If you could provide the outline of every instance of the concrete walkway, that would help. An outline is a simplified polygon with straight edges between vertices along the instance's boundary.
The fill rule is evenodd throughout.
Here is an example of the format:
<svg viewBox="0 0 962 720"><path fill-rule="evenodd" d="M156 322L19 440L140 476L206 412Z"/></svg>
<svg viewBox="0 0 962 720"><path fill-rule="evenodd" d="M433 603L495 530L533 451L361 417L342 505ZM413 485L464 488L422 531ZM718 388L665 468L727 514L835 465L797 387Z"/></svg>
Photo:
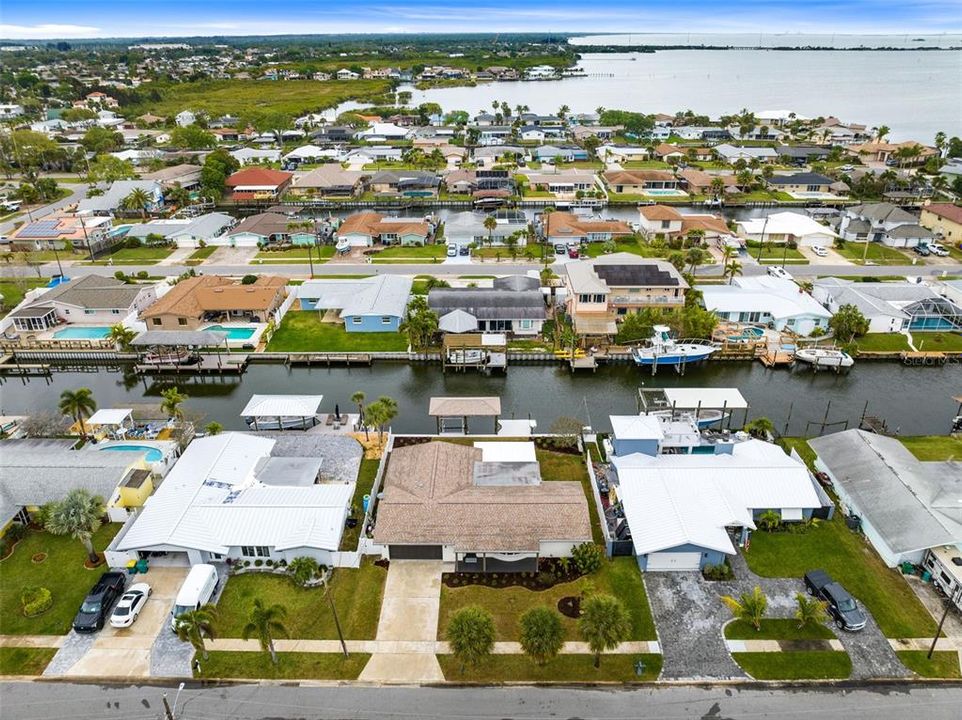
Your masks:
<svg viewBox="0 0 962 720"><path fill-rule="evenodd" d="M784 643L790 643L793 641L784 641L764 639L753 640L751 639L744 640L726 639L725 643L730 653L743 652L782 652ZM841 641L837 639L829 639L820 641L814 641L819 643L823 646L811 648L814 650L844 651L845 649ZM812 643L813 641L802 641L808 643Z"/></svg>
<svg viewBox="0 0 962 720"><path fill-rule="evenodd" d="M442 682L444 677L435 655L440 596L442 565L441 561L395 561L390 564L383 597L376 639L377 649L360 675L360 681L408 684Z"/></svg>
<svg viewBox="0 0 962 720"><path fill-rule="evenodd" d="M932 638L905 638L901 639L889 639L888 641L893 650L897 651L908 650L921 650L928 651L932 643ZM962 651L962 637L940 637L936 646L936 651L947 650Z"/></svg>
<svg viewBox="0 0 962 720"><path fill-rule="evenodd" d="M179 265L188 259L195 252L195 248L185 247L175 249L172 253L158 262L157 264L162 266Z"/></svg>
<svg viewBox="0 0 962 720"><path fill-rule="evenodd" d="M434 641L348 640L346 644L349 652L354 653L389 654L450 654L451 650L447 642ZM341 653L342 649L338 640L301 640L282 639L274 641L277 652ZM207 641L208 651L262 652L257 640L245 640L232 638ZM624 643L608 654L657 654L661 652L658 641L633 641ZM522 654L523 651L519 642L496 642L492 654ZM561 654L592 654L586 643L574 641L564 642Z"/></svg>
<svg viewBox="0 0 962 720"><path fill-rule="evenodd" d="M60 648L63 644L66 636L48 635L33 636L25 635L21 636L15 635L0 635L0 647L25 648Z"/></svg>

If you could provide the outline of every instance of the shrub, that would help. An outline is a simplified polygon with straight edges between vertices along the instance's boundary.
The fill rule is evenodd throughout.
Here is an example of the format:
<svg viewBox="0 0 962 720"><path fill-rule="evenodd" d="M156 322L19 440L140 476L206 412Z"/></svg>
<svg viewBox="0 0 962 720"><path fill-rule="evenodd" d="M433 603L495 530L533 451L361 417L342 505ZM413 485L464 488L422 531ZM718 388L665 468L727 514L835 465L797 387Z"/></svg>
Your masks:
<svg viewBox="0 0 962 720"><path fill-rule="evenodd" d="M300 556L293 559L288 566L287 570L290 575L292 580L296 585L305 586L318 574L319 570L318 564L315 559L308 556Z"/></svg>
<svg viewBox="0 0 962 720"><path fill-rule="evenodd" d="M142 244L139 238L135 237L131 237L126 239L124 243L124 247L131 249L139 248Z"/></svg>
<svg viewBox="0 0 962 720"><path fill-rule="evenodd" d="M122 282L126 282L127 280L126 274L121 270L117 270L114 274L115 279Z"/></svg>
<svg viewBox="0 0 962 720"><path fill-rule="evenodd" d="M254 566L259 568L260 567L263 565L263 560L259 559L258 559L254 561Z"/></svg>
<svg viewBox="0 0 962 720"><path fill-rule="evenodd" d="M572 560L579 573L584 575L591 574L597 571L601 568L604 556L603 551L600 546L586 542L574 548L572 552Z"/></svg>
<svg viewBox="0 0 962 720"><path fill-rule="evenodd" d="M782 520L779 512L774 510L768 510L760 516L757 524L758 528L767 532L775 532L781 528Z"/></svg>
<svg viewBox="0 0 962 720"><path fill-rule="evenodd" d="M5 536L11 543L15 543L24 537L27 530L26 526L19 523L13 523L6 530Z"/></svg>
<svg viewBox="0 0 962 720"><path fill-rule="evenodd" d="M707 580L714 581L723 581L733 579L734 575L733 570L727 562L722 562L717 565L707 564L702 570L703 577Z"/></svg>
<svg viewBox="0 0 962 720"><path fill-rule="evenodd" d="M244 560L242 564L244 568L250 567L251 564L249 560Z"/></svg>
<svg viewBox="0 0 962 720"><path fill-rule="evenodd" d="M243 276L241 283L244 285L251 285L257 282L257 275L252 274L248 274Z"/></svg>
<svg viewBox="0 0 962 720"><path fill-rule="evenodd" d="M24 589L21 594L21 601L23 612L26 617L34 617L43 613L50 609L53 603L52 594L46 587L32 586Z"/></svg>
<svg viewBox="0 0 962 720"><path fill-rule="evenodd" d="M274 565L274 561L270 559L269 559L265 561L265 565L268 567L273 567Z"/></svg>
<svg viewBox="0 0 962 720"><path fill-rule="evenodd" d="M137 278L140 279L148 279L149 277L149 272L144 270L137 272Z"/></svg>

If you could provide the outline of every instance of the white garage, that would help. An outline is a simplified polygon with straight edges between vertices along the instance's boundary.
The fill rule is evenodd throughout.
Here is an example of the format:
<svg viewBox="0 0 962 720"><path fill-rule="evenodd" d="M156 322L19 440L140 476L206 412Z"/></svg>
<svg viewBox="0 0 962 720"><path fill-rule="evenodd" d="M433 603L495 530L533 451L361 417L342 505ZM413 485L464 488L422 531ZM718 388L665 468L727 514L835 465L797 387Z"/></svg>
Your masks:
<svg viewBox="0 0 962 720"><path fill-rule="evenodd" d="M694 571L700 568L702 552L656 552L648 555L646 568L648 572L671 571Z"/></svg>

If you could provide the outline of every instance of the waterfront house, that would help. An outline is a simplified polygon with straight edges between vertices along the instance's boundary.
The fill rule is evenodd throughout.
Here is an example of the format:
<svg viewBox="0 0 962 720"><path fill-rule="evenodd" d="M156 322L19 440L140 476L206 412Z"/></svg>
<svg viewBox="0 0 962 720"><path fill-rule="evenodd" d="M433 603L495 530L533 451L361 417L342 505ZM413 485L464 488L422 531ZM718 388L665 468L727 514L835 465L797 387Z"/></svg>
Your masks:
<svg viewBox="0 0 962 720"><path fill-rule="evenodd" d="M255 283L246 285L226 277L208 275L184 278L140 314L148 330L180 331L201 329L209 324L225 322L266 323L272 318L285 299L287 279L275 276L259 275Z"/></svg>
<svg viewBox="0 0 962 720"><path fill-rule="evenodd" d="M770 163L778 161L778 152L773 148L769 147L747 146L737 146L727 143L722 143L713 148L716 154L722 158L726 163L733 164L740 159L749 162L754 159L764 163Z"/></svg>
<svg viewBox="0 0 962 720"><path fill-rule="evenodd" d="M644 205L639 208L639 227L642 232L650 236L665 238L686 237L695 230L700 234L701 241L724 239L733 236L723 216L704 213L682 213L670 206L654 205Z"/></svg>
<svg viewBox="0 0 962 720"><path fill-rule="evenodd" d="M838 235L832 229L819 223L809 216L789 211L770 213L767 217L755 218L743 221L735 221L740 236L752 241L781 244L790 243L801 246L816 246L831 247Z"/></svg>
<svg viewBox="0 0 962 720"><path fill-rule="evenodd" d="M509 158L515 159L524 155L525 151L523 147L515 145L501 145L499 146L475 147L472 153L472 159L478 167L488 167L504 161Z"/></svg>
<svg viewBox="0 0 962 720"><path fill-rule="evenodd" d="M962 243L962 206L955 205L950 203L931 203L924 206L921 211L920 224L937 235L939 239L956 246Z"/></svg>
<svg viewBox="0 0 962 720"><path fill-rule="evenodd" d="M229 153L241 166L252 165L260 163L273 163L280 162L281 156L281 151L272 149L240 148Z"/></svg>
<svg viewBox="0 0 962 720"><path fill-rule="evenodd" d="M385 170L374 173L371 177L369 183L370 189L375 193L383 195L396 195L406 197L436 197L440 186L440 179L434 172L410 170Z"/></svg>
<svg viewBox="0 0 962 720"><path fill-rule="evenodd" d="M109 216L71 215L63 213L55 213L38 220L28 221L13 230L6 240L13 251L39 251L57 249L86 254L100 252L111 244L110 232L113 219Z"/></svg>
<svg viewBox="0 0 962 720"><path fill-rule="evenodd" d="M545 216L544 227L544 235L549 243L562 243L603 242L632 235L634 231L628 223L619 220L582 217L570 212L556 211Z"/></svg>
<svg viewBox="0 0 962 720"><path fill-rule="evenodd" d="M622 194L644 194L650 190L677 189L679 184L677 179L671 172L656 170L624 170L606 172L603 176L608 187L611 192Z"/></svg>
<svg viewBox="0 0 962 720"><path fill-rule="evenodd" d="M353 128L346 126L324 126L310 133L310 137L313 141L321 144L348 143L352 141L354 132Z"/></svg>
<svg viewBox="0 0 962 720"><path fill-rule="evenodd" d="M525 174L528 184L532 190L540 192L548 192L559 198L565 198L575 196L580 192L592 192L598 189L596 183L596 176L592 171L575 169L552 173L537 173L529 172Z"/></svg>
<svg viewBox="0 0 962 720"><path fill-rule="evenodd" d="M542 162L555 163L568 163L578 161L585 161L589 160L589 155L587 151L580 147L572 145L544 145L534 149L531 153L532 159Z"/></svg>
<svg viewBox="0 0 962 720"><path fill-rule="evenodd" d="M197 188L200 184L202 166L190 164L178 164L141 175L142 180L151 180L159 182L164 190L168 190L173 187L178 186L189 190Z"/></svg>
<svg viewBox="0 0 962 720"><path fill-rule="evenodd" d="M232 247L253 247L286 242L290 236L288 228L291 218L279 213L259 213L245 218L223 235L225 242L220 244L226 244Z"/></svg>
<svg viewBox="0 0 962 720"><path fill-rule="evenodd" d="M293 173L261 167L249 167L237 171L228 177L225 184L230 191L230 198L235 201L240 200L277 199L286 191L293 178Z"/></svg>
<svg viewBox="0 0 962 720"><path fill-rule="evenodd" d="M308 172L295 175L293 182L289 189L292 195L326 197L355 197L364 192L367 182L371 176L371 172L344 169L338 164L325 164Z"/></svg>
<svg viewBox="0 0 962 720"><path fill-rule="evenodd" d="M353 149L348 152L344 159L347 162L351 163L376 164L380 162L401 162L403 157L404 148L384 145L372 145Z"/></svg>
<svg viewBox="0 0 962 720"><path fill-rule="evenodd" d="M686 150L677 146L665 143L661 143L654 147L653 150L654 155L661 160L666 162L670 160L680 160L686 157Z"/></svg>
<svg viewBox="0 0 962 720"><path fill-rule="evenodd" d="M493 288L432 288L428 294L428 304L440 319L453 312L467 313L476 320L478 332L510 333L516 335L539 335L547 315L544 298L538 279L521 276L509 276L493 280Z"/></svg>
<svg viewBox="0 0 962 720"><path fill-rule="evenodd" d="M779 446L759 440L706 439L700 434L696 423L686 416L612 416L613 446L623 446L613 458L618 490L635 555L642 571L697 571L708 565L718 565L737 552L728 529L734 528L742 545L762 514L768 511L776 512L783 522L801 522L824 510L831 501L820 494L804 463L796 456L788 456Z"/></svg>
<svg viewBox="0 0 962 720"><path fill-rule="evenodd" d="M150 469L145 460L145 452L104 452L96 445L74 450L77 439L4 439L0 460L0 534L12 523L30 524L35 513L46 504L63 500L66 495L76 489L83 489L104 499L107 514L113 522L126 519L128 513L140 507L153 488Z"/></svg>
<svg viewBox="0 0 962 720"><path fill-rule="evenodd" d="M106 336L109 326L123 324L128 326L136 320L138 314L156 301L156 289L154 285L127 284L114 278L97 275L84 275L59 284L53 288L35 291L6 318L18 332L41 332L65 324L91 327L104 330L100 337Z"/></svg>
<svg viewBox="0 0 962 720"><path fill-rule="evenodd" d="M824 194L830 194L834 181L829 177L816 173L796 173L791 175L775 175L767 181L768 186L772 189L788 193L794 195L798 194L804 196L813 193Z"/></svg>
<svg viewBox="0 0 962 720"><path fill-rule="evenodd" d="M650 151L647 147L631 146L627 146L606 144L598 147L596 151L597 157L606 162L614 162L621 163L635 161L642 161L647 160L650 156Z"/></svg>
<svg viewBox="0 0 962 720"><path fill-rule="evenodd" d="M846 242L878 242L891 247L912 247L935 240L933 232L919 224L919 218L890 203L869 203L845 208L840 219L839 234Z"/></svg>
<svg viewBox="0 0 962 720"><path fill-rule="evenodd" d="M179 247L200 247L201 242L209 243L220 236L232 227L236 221L233 217L224 213L209 213L192 218L154 220L149 222L118 226L111 237L121 237L128 239L136 238L146 245L157 241L174 243Z"/></svg>
<svg viewBox="0 0 962 720"><path fill-rule="evenodd" d="M702 303L706 309L715 313L721 320L762 325L801 336L811 335L816 330L823 334L827 329L832 313L792 281L763 275L761 276L735 277L729 285L701 285L694 288L702 293Z"/></svg>
<svg viewBox="0 0 962 720"><path fill-rule="evenodd" d="M119 211L124 209L124 201L136 190L143 190L147 195L149 200L144 210L151 212L161 209L163 205L163 189L160 182L153 180L119 180L110 184L102 195L90 197L80 200L77 207L77 214L90 215L115 214ZM138 208L128 211L139 214L142 209Z"/></svg>
<svg viewBox="0 0 962 720"><path fill-rule="evenodd" d="M383 142L406 139L410 136L411 132L409 128L399 126L393 123L376 122L367 128L355 132L354 138L368 142Z"/></svg>
<svg viewBox="0 0 962 720"><path fill-rule="evenodd" d="M845 305L854 305L869 322L869 333L936 330L956 330L962 327L962 308L924 284L911 282L857 282L843 278L825 277L814 280L812 293L815 298L833 313Z"/></svg>
<svg viewBox="0 0 962 720"><path fill-rule="evenodd" d="M848 154L856 156L864 162L873 162L902 167L915 166L923 164L930 158L938 155L938 149L913 141L906 141L898 143L893 143L881 141L874 141L847 146L845 150Z"/></svg>
<svg viewBox="0 0 962 720"><path fill-rule="evenodd" d="M573 318L575 330L582 335L613 335L617 333L617 319L629 313L635 313L647 307L670 309L684 306L685 295L688 285L679 272L669 262L647 259L628 253L614 253L591 260L578 260L565 263L562 277L567 291L567 312Z"/></svg>
<svg viewBox="0 0 962 720"><path fill-rule="evenodd" d="M777 145L775 149L780 159L787 159L791 164L802 165L826 160L831 153L831 148L814 145Z"/></svg>
<svg viewBox="0 0 962 720"><path fill-rule="evenodd" d="M572 135L576 141L583 142L590 137L594 137L604 142L612 140L619 132L623 131L623 126L576 125L571 130Z"/></svg>
<svg viewBox="0 0 962 720"><path fill-rule="evenodd" d="M895 567L904 562L921 563L928 550L945 546L962 546L962 463L957 461L927 462L918 460L898 439L856 429L850 429L812 439L809 444L816 455L815 466L830 478L841 503L859 522L863 533L888 567Z"/></svg>
<svg viewBox="0 0 962 720"><path fill-rule="evenodd" d="M528 222L524 214L507 211L495 216L496 226L490 230L484 227L484 222L488 215L481 212L463 212L450 215L446 218L444 225L444 235L448 244L467 245L473 244L477 246L488 245L503 245L508 237L515 236L516 247L524 247L527 243Z"/></svg>
<svg viewBox="0 0 962 720"><path fill-rule="evenodd" d="M476 198L509 197L516 193L516 187L512 175L506 170L456 170L445 174L443 181L448 193L457 194L470 194Z"/></svg>
<svg viewBox="0 0 962 720"><path fill-rule="evenodd" d="M471 446L434 440L393 449L388 457L381 498L378 502L373 541L386 548L385 556L391 560L414 559L435 559L449 563L452 569L463 572L537 572L540 557L569 557L574 547L592 539L587 501L580 483L569 481L544 481L532 442L478 442Z"/></svg>
<svg viewBox="0 0 962 720"><path fill-rule="evenodd" d="M264 437L246 433L228 432L193 440L138 515L128 521L106 551L112 565L121 565L152 553L162 553L168 563L193 564L227 560L289 562L296 557L309 556L328 568L334 564L354 491L354 482L327 462L309 436L298 434L282 438Z"/></svg>
<svg viewBox="0 0 962 720"><path fill-rule="evenodd" d="M413 282L409 277L391 275L378 275L365 278L308 280L293 289L301 310L314 310L334 313L337 321L342 322L347 332L397 332L404 320Z"/></svg>
<svg viewBox="0 0 962 720"><path fill-rule="evenodd" d="M722 183L722 194L735 194L740 191L736 174L712 174L693 168L686 168L677 172L677 176L684 190L692 194L700 195L715 194L712 183L716 178L720 178Z"/></svg>
<svg viewBox="0 0 962 720"><path fill-rule="evenodd" d="M335 239L339 245L345 244L351 247L370 247L378 243L386 245L425 245L431 236L433 230L430 224L420 219L410 218L389 217L375 212L365 211L350 215L336 228Z"/></svg>

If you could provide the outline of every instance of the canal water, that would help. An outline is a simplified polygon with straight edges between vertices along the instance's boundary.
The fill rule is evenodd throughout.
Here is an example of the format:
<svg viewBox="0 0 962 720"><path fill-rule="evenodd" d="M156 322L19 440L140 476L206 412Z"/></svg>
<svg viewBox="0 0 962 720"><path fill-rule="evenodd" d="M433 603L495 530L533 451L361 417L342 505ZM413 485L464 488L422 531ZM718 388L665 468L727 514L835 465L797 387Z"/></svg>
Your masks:
<svg viewBox="0 0 962 720"><path fill-rule="evenodd" d="M351 410L350 396L359 389L371 400L385 394L397 400L400 412L392 427L398 432L426 432L435 430L435 423L426 413L431 395L496 395L502 397L503 417L533 418L544 432L561 416L575 416L600 431L609 430L609 415L635 412L638 387L738 387L752 405L748 417L771 417L780 433L817 435L828 408L827 422L857 425L867 402L869 414L881 417L902 434L946 434L957 408L950 396L962 394L962 372L958 365L935 368L913 368L894 363L859 363L848 374L764 369L759 363L715 362L690 369L683 378L667 368L654 377L631 364L600 367L597 372L573 375L561 365L513 365L505 375L442 373L439 365L395 363L379 363L363 368L291 368L269 364L252 364L243 376L178 383L191 396L184 408L203 423L216 420L229 429L244 429L239 413L253 393L324 394L323 412ZM0 415L14 415L56 411L59 395L65 389L91 387L99 407L121 407L142 403L159 403L159 391L175 383L145 382L134 375L101 369L93 372L57 372L49 379L6 379L0 389ZM491 420L476 419L471 430L490 431ZM839 424L825 430L842 429Z"/></svg>

